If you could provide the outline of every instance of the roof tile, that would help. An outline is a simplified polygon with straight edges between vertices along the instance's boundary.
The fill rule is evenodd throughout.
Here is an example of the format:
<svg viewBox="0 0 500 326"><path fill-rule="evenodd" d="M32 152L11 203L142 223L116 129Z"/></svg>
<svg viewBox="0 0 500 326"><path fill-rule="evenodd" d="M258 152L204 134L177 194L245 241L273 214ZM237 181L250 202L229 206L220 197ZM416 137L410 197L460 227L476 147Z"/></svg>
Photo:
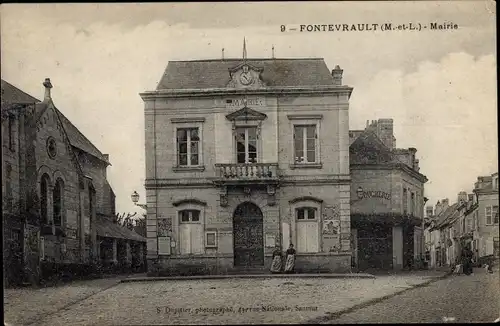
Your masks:
<svg viewBox="0 0 500 326"><path fill-rule="evenodd" d="M192 89L225 88L230 80L229 70L243 63L243 59L220 59L218 60L174 61L170 61L158 85L157 90L168 89ZM312 59L248 59L245 61L257 68L263 68L261 76L263 82L268 86L281 87L319 86L334 85L333 78L323 58L314 58Z"/></svg>

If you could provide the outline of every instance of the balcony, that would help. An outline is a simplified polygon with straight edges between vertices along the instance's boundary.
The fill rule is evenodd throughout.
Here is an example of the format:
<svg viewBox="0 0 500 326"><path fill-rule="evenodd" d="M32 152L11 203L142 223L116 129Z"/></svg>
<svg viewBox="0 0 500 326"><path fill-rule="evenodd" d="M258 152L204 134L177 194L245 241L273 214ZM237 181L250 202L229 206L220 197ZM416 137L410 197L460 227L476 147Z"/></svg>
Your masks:
<svg viewBox="0 0 500 326"><path fill-rule="evenodd" d="M278 163L251 163L249 164L215 164L216 176L216 183L225 184L262 184L277 183L279 178L278 171Z"/></svg>

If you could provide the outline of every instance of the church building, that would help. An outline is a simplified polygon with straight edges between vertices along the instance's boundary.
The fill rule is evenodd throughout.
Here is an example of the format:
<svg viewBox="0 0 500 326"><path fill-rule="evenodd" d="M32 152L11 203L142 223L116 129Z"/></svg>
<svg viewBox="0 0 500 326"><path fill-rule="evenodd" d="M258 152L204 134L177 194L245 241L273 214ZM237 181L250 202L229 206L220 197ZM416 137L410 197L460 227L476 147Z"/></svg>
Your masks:
<svg viewBox="0 0 500 326"><path fill-rule="evenodd" d="M244 58L184 61L170 61L155 90L141 93L145 112L147 218L147 248L148 268L152 272L170 274L192 272L221 274L237 271L269 270L272 252L278 245L284 252L292 243L297 251L296 271L316 271L345 272L351 269L351 244L349 152L349 99L353 89L342 83L342 70L338 65L330 71L322 58L300 59L249 59L244 49Z"/></svg>

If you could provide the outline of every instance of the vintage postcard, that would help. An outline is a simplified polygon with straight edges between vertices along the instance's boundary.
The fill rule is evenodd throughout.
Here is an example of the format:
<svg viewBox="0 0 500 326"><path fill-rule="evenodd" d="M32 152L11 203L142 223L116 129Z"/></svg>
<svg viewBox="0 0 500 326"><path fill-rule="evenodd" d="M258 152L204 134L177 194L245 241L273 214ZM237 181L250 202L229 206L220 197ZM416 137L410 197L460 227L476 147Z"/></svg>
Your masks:
<svg viewBox="0 0 500 326"><path fill-rule="evenodd" d="M2 189L5 325L120 325L494 322L499 316L499 253L496 24L495 1L337 1L321 2L1 4L1 52Z"/></svg>

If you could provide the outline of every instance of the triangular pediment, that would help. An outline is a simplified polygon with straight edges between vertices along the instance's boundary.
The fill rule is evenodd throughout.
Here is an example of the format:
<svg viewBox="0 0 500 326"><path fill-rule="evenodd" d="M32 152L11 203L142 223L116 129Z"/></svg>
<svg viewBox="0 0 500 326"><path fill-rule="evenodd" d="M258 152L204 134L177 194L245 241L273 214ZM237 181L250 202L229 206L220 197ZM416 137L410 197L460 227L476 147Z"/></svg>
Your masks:
<svg viewBox="0 0 500 326"><path fill-rule="evenodd" d="M267 115L265 114L249 108L245 106L245 107L239 110L234 112L227 115L226 116L227 119L231 121L237 121L244 120L246 121L251 120L263 120L267 118Z"/></svg>
<svg viewBox="0 0 500 326"><path fill-rule="evenodd" d="M232 68L229 68L229 72L232 73L239 71L244 69L244 66L247 66L249 70L252 70L260 73L261 72L263 71L263 68L257 67L253 65L246 62L243 62Z"/></svg>
<svg viewBox="0 0 500 326"><path fill-rule="evenodd" d="M57 109L51 101L44 107L40 107L41 110L36 118L35 116L37 132L39 132L43 129L46 129L45 133L47 133L55 142L54 144L57 149L51 154L48 147L47 150L47 155L59 156L59 160L65 161L61 157L67 156L68 160L72 163L79 174L83 173L82 167L76 156L64 125L58 116Z"/></svg>
<svg viewBox="0 0 500 326"><path fill-rule="evenodd" d="M253 88L264 87L265 85L261 78L261 74L264 69L252 65L246 62L243 62L234 67L229 68L230 81L228 82L227 87L234 88Z"/></svg>

